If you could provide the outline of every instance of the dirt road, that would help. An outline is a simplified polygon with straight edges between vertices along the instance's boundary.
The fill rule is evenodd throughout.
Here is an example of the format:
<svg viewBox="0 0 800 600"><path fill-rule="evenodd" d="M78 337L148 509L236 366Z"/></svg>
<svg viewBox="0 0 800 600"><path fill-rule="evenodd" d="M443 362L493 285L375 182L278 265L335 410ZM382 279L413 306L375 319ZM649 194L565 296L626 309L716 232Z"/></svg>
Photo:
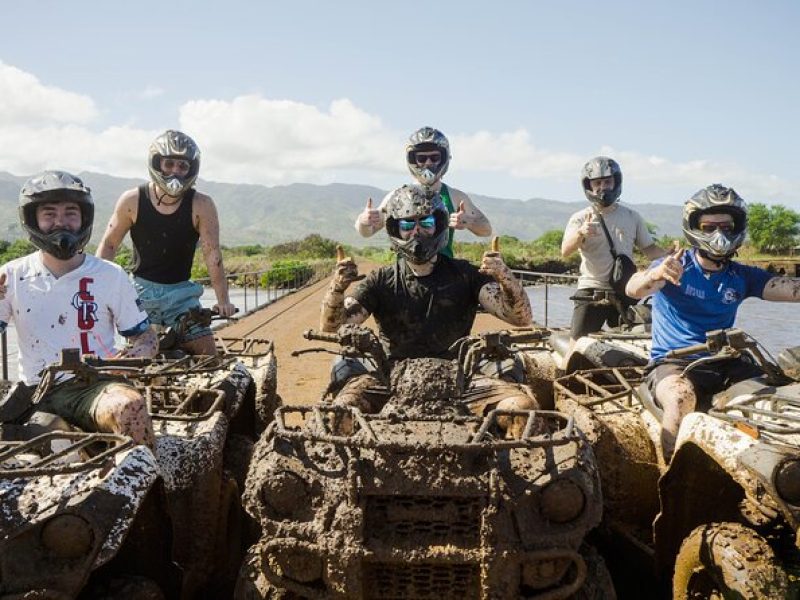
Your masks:
<svg viewBox="0 0 800 600"><path fill-rule="evenodd" d="M275 344L278 363L278 391L285 403L295 405L311 404L318 401L329 380L330 367L334 356L327 353L311 353L295 357L290 356L293 350L325 346L325 344L305 340L301 334L308 329L318 329L321 302L329 283L327 279L280 299L264 308L244 317L225 328L225 335L262 337L272 340ZM482 331L507 327L503 322L487 314L479 314L476 320L474 331ZM359 264L360 272L365 273L377 265ZM377 327L371 318L367 323L372 328Z"/></svg>

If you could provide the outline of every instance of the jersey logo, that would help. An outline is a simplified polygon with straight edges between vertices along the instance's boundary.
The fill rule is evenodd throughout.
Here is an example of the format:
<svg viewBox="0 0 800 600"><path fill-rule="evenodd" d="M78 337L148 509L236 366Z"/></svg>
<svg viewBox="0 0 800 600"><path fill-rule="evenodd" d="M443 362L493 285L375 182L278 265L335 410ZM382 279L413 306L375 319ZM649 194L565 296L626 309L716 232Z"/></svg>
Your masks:
<svg viewBox="0 0 800 600"><path fill-rule="evenodd" d="M722 295L721 300L723 304L734 304L740 301L740 295L738 291L733 288L727 287L722 290Z"/></svg>
<svg viewBox="0 0 800 600"><path fill-rule="evenodd" d="M89 343L89 333L98 320L97 316L98 306L94 301L94 297L89 290L89 284L93 283L93 278L84 277L79 280L79 291L72 297L72 306L77 310L77 316L78 326L80 330L81 348L82 353L87 354L92 352Z"/></svg>

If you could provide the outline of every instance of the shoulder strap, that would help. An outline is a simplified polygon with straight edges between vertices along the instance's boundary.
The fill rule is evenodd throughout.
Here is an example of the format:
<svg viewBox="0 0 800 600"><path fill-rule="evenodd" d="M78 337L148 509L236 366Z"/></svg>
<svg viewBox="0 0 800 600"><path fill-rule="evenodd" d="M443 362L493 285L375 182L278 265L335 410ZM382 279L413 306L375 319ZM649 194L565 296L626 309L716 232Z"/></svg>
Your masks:
<svg viewBox="0 0 800 600"><path fill-rule="evenodd" d="M442 182L439 192L448 213L449 214L455 213L455 209L453 205L447 185ZM454 229L449 227L448 236L448 242L445 248L440 251L440 253L452 258L454 256L453 249Z"/></svg>
<svg viewBox="0 0 800 600"><path fill-rule="evenodd" d="M617 254L614 247L613 241L611 237L608 229L603 218L602 214L598 212L597 214L606 237L609 244L609 248L612 256L615 260L617 258Z"/></svg>

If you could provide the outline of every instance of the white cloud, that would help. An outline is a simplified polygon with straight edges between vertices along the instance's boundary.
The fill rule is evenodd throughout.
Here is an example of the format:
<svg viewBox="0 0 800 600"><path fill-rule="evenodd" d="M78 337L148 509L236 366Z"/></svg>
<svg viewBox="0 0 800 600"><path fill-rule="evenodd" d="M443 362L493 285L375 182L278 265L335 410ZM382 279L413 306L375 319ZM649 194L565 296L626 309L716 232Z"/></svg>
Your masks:
<svg viewBox="0 0 800 600"><path fill-rule="evenodd" d="M79 124L87 123L96 117L98 112L92 99L86 96L63 90L56 87L43 85L36 77L12 66L0 62L0 126L17 126L28 124L39 127L50 123Z"/></svg>
<svg viewBox="0 0 800 600"><path fill-rule="evenodd" d="M336 99L326 109L290 100L269 99L256 94L227 99L197 99L178 107L179 126L197 140L203 152L202 178L219 181L273 184L293 183L366 182L389 187L407 178L402 149L409 133L395 131L348 99ZM116 175L144 177L147 148L158 132L121 124L100 130L91 127L99 112L91 98L44 84L32 75L0 62L0 169L23 175L45 168L98 171ZM539 147L528 130L495 133L483 130L472 133L449 132L458 171L469 172L476 182L481 172L505 176L529 191L540 186L575 182L587 155ZM680 162L635 151L605 148L596 153L613 155L622 165L627 183L634 183L646 198L649 191L675 187L700 187L717 181L732 185L746 197L776 199L791 197L796 183L709 159ZM149 86L141 94L156 98L163 90Z"/></svg>

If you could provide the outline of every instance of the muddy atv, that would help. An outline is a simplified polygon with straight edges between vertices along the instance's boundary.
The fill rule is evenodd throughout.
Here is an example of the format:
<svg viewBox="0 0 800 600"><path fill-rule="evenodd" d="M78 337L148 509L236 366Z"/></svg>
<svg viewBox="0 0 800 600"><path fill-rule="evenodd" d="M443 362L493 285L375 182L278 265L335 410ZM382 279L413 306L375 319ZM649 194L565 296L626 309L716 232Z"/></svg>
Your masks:
<svg viewBox="0 0 800 600"><path fill-rule="evenodd" d="M572 415L594 447L600 467L605 505L603 528L610 550L605 556L618 556L628 570L633 564L660 578L665 589L671 586L673 598L798 598L800 566L800 389L797 351L782 352L777 364L766 359L753 339L738 329L710 332L706 343L673 353L674 357L710 352L701 362L746 354L762 367L766 375L737 383L714 397L707 413L693 412L681 422L672 461L665 465L660 446L660 408L643 383L642 369L628 368L583 371L555 381L556 407Z"/></svg>
<svg viewBox="0 0 800 600"><path fill-rule="evenodd" d="M71 432L50 432L26 441L0 441L0 598L7 600L22 598L68 599L77 597L94 599L129 598L157 600L177 596L181 575L171 560L170 526L163 483L154 455L145 446L135 446L129 438L110 434Z"/></svg>
<svg viewBox="0 0 800 600"><path fill-rule="evenodd" d="M514 352L513 341L530 342L530 334L491 333L464 339L458 361L419 359L401 361L390 370L376 336L364 327L343 326L336 335L307 333L306 338L339 343L345 356L374 360L388 401L379 414L366 414L355 408L324 401L313 407L282 407L256 447L244 496L245 509L262 524L263 536L249 551L235 593L236 599L277 598L614 598L606 567L596 552L584 543L585 534L601 520L600 485L592 451L571 417L552 411L491 411L485 416L474 416L462 399L482 360L502 360ZM516 419L525 424L516 435L498 426L502 419Z"/></svg>
<svg viewBox="0 0 800 600"><path fill-rule="evenodd" d="M152 419L156 440L157 469L163 483L171 520L171 558L181 567L180 598L190 598L199 596L214 597L230 594L245 547L243 540L243 514L235 469L245 472L251 446L246 449L246 459L231 451L232 423L249 394L252 399L254 386L249 371L234 356L212 357L185 357L181 359L124 359L106 360L80 355L78 350L64 350L61 363L47 367L34 397L45 394L52 382L65 372L90 383L110 372L125 374L129 382L140 388Z"/></svg>

